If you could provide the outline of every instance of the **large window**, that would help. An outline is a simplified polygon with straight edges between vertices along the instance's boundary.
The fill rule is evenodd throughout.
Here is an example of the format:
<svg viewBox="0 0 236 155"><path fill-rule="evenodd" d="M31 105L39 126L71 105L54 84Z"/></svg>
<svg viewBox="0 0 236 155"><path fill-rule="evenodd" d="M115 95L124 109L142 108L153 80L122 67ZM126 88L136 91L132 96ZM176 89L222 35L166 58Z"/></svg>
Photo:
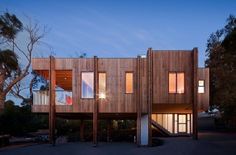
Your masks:
<svg viewBox="0 0 236 155"><path fill-rule="evenodd" d="M82 72L82 79L81 90L81 94L82 98L94 98L94 73L92 72Z"/></svg>
<svg viewBox="0 0 236 155"><path fill-rule="evenodd" d="M170 114L165 113L167 114L152 114L152 120L154 121L163 127L171 133L176 134L188 134L192 133L192 114L174 114L168 113Z"/></svg>
<svg viewBox="0 0 236 155"><path fill-rule="evenodd" d="M205 81L203 80L199 80L198 83L198 93L204 93L205 91Z"/></svg>
<svg viewBox="0 0 236 155"><path fill-rule="evenodd" d="M184 73L182 72L173 72L169 73L169 93L176 93L180 94L184 93Z"/></svg>
<svg viewBox="0 0 236 155"><path fill-rule="evenodd" d="M104 99L106 98L106 73L99 73L99 98Z"/></svg>
<svg viewBox="0 0 236 155"><path fill-rule="evenodd" d="M125 75L125 88L126 88L125 92L128 93L133 93L133 73L131 72L126 72Z"/></svg>

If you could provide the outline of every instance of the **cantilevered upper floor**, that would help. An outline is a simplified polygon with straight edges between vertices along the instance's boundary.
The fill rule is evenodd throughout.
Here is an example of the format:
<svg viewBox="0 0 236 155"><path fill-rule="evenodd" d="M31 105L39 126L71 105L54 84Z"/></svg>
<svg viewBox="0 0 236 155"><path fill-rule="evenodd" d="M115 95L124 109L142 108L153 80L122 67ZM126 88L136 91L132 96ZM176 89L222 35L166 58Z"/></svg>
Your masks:
<svg viewBox="0 0 236 155"><path fill-rule="evenodd" d="M92 113L96 101L98 104L98 111L101 113L136 113L139 107L142 113L148 113L148 101L152 101L152 112L160 112L164 111L169 113L178 111L183 112L191 111L193 106L193 98L197 97L199 110L207 110L209 102L209 70L206 68L198 68L197 49L195 48L192 50L175 50L165 51L148 49L146 57L126 58L51 58L32 58L32 66L33 70L46 79L50 79L50 73L55 75L54 81L56 85L55 94L56 112L61 113ZM49 100L50 96L48 90L34 90L32 112L48 112L49 108ZM199 91L194 91L195 88Z"/></svg>

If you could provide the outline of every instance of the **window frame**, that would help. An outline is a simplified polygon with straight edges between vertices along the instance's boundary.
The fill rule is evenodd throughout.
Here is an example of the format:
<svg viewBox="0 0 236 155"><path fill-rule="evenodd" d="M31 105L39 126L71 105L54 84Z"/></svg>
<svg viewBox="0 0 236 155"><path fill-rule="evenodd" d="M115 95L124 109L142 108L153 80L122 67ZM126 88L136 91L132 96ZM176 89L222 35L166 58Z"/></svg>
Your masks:
<svg viewBox="0 0 236 155"><path fill-rule="evenodd" d="M184 94L185 94L186 87L186 83L185 72L183 71L169 71L168 74L168 94L181 94L179 95ZM184 77L184 82L183 80L184 84L183 82L184 86L184 90L183 93L178 93L178 74L180 74L183 73ZM169 87L170 81L169 82L170 78L169 80L169 74L175 74L175 88L176 88L174 93L173 91L173 93L169 91Z"/></svg>
<svg viewBox="0 0 236 155"><path fill-rule="evenodd" d="M107 73L104 71L99 71L98 74L98 98L101 99L106 99L107 97ZM100 98L100 94L99 81L99 76L100 72L101 74L105 74L105 98Z"/></svg>
<svg viewBox="0 0 236 155"><path fill-rule="evenodd" d="M132 71L125 71L125 94L134 94L134 72ZM126 85L127 81L126 80L126 74L129 74L127 73L132 73L132 92L127 92Z"/></svg>
<svg viewBox="0 0 236 155"><path fill-rule="evenodd" d="M199 79L198 82L198 94L204 94L205 92L205 80L203 79ZM203 86L199 86L199 81L203 81ZM203 92L199 92L199 87L202 87L203 88Z"/></svg>
<svg viewBox="0 0 236 155"><path fill-rule="evenodd" d="M94 71L81 71L80 76L80 99L94 99L95 97L95 88L94 90L95 86L95 76L94 78L95 74ZM90 98L86 97L83 97L82 92L83 92L82 85L82 80L83 82L82 75L84 73L93 73L93 97L88 97Z"/></svg>

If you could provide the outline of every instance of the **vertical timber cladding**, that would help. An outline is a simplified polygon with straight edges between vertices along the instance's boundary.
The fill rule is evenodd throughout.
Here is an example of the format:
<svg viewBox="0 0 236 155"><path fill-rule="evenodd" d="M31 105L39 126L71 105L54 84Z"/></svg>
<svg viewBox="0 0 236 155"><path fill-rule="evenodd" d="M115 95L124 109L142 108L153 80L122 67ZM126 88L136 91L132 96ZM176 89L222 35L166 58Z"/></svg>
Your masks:
<svg viewBox="0 0 236 155"><path fill-rule="evenodd" d="M204 93L198 93L198 109L202 111L204 111L208 110L209 104L209 88L210 90L209 85L209 68L198 68L198 80L203 80L204 82Z"/></svg>
<svg viewBox="0 0 236 155"><path fill-rule="evenodd" d="M191 104L192 102L192 85L193 77L192 68L193 64L192 53L194 52L188 51L162 51L157 50L153 51L153 104ZM169 93L169 89L168 91L169 85L168 76L169 72L182 72L185 74L184 89L184 94L174 94Z"/></svg>
<svg viewBox="0 0 236 155"><path fill-rule="evenodd" d="M93 113L94 103L95 100L93 99L85 99L81 98L81 84L82 80L81 77L82 77L81 73L84 72L94 72L94 58L80 58L76 59L73 59L73 70L72 77L73 83L72 81L73 87L72 86L73 95L72 93L73 101L73 105L72 103L73 108L73 112L86 113Z"/></svg>
<svg viewBox="0 0 236 155"><path fill-rule="evenodd" d="M140 91L141 91L140 93L141 99L140 99L142 111L143 114L147 114L148 107L147 98L147 92L148 94L147 87L148 82L147 77L147 58L140 58Z"/></svg>
<svg viewBox="0 0 236 155"><path fill-rule="evenodd" d="M106 73L106 98L104 99L99 99L99 112L102 113L135 113L136 111L136 92L134 91L133 93L127 94L125 92L125 73L128 72L132 72L133 74L133 83L134 89L135 91L136 77L136 58L99 58L98 65L98 72Z"/></svg>

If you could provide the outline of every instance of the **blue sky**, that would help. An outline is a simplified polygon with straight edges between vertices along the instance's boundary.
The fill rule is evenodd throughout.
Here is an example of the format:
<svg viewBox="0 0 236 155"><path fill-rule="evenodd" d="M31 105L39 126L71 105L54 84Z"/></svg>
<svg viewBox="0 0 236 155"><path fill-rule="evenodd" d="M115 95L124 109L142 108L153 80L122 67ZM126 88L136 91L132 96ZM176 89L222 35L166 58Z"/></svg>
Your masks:
<svg viewBox="0 0 236 155"><path fill-rule="evenodd" d="M56 1L11 0L0 0L0 12L2 13L6 10L17 15L24 22L26 15L37 21L42 25L46 25L50 30L42 40L51 46L50 47L44 46L37 48L37 52L36 56L48 56L51 52L58 57L74 57L81 53L87 53L89 57L96 55L99 57L135 57L139 54L145 54L148 47L155 49L191 49L198 46L199 52L199 66L204 66L206 43L208 38L211 33L224 26L226 18L231 14L236 15L236 1L230 0L215 0L209 1L205 0L189 1L171 1L145 0L141 1L135 0L110 0L105 1L101 0L94 1L88 0L78 1L54 0Z"/></svg>

